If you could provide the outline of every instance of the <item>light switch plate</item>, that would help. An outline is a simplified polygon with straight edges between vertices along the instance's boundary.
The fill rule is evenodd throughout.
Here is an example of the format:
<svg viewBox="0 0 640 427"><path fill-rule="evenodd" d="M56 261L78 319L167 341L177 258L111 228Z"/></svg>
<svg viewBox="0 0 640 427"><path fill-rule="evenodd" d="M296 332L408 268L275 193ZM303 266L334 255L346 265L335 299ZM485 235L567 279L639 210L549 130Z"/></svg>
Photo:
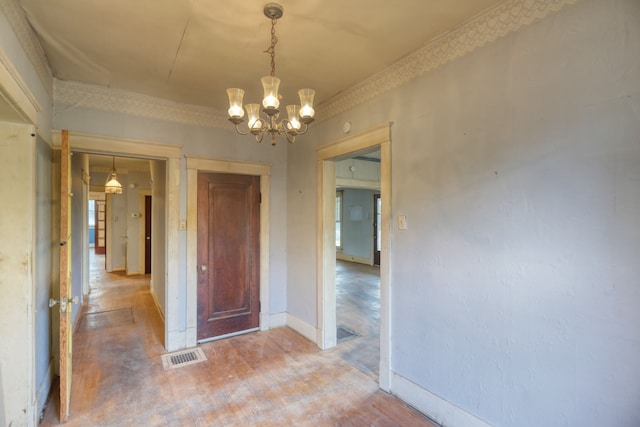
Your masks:
<svg viewBox="0 0 640 427"><path fill-rule="evenodd" d="M399 215L398 218L398 223L399 229L404 230L408 229L407 219L406 215Z"/></svg>

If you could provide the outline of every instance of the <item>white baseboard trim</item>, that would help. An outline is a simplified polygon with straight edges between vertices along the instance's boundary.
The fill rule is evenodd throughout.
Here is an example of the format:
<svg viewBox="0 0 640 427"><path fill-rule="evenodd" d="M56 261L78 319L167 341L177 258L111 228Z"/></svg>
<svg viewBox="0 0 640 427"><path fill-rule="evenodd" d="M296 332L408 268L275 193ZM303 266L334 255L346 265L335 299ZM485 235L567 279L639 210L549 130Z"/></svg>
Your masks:
<svg viewBox="0 0 640 427"><path fill-rule="evenodd" d="M36 415L38 418L45 407L47 402L51 389L53 383L54 375L54 369L53 362L51 362L48 367L41 384L39 385L37 393L36 410Z"/></svg>
<svg viewBox="0 0 640 427"><path fill-rule="evenodd" d="M283 327L287 325L287 313L285 312L280 312L282 313L271 314L269 317L269 327L270 329L274 328Z"/></svg>
<svg viewBox="0 0 640 427"><path fill-rule="evenodd" d="M373 265L373 259L354 256L342 253L336 253L336 259L358 263L369 265Z"/></svg>
<svg viewBox="0 0 640 427"><path fill-rule="evenodd" d="M154 290L151 286L150 291L154 304L161 318L163 323L165 323L165 317L158 300L157 295Z"/></svg>
<svg viewBox="0 0 640 427"><path fill-rule="evenodd" d="M432 419L442 426L451 427L491 427L491 425L448 401L434 394L396 373L392 371L392 388L391 393L395 395Z"/></svg>
<svg viewBox="0 0 640 427"><path fill-rule="evenodd" d="M317 329L311 325L300 319L294 315L287 312L286 315L286 325L306 338L315 343L317 339Z"/></svg>

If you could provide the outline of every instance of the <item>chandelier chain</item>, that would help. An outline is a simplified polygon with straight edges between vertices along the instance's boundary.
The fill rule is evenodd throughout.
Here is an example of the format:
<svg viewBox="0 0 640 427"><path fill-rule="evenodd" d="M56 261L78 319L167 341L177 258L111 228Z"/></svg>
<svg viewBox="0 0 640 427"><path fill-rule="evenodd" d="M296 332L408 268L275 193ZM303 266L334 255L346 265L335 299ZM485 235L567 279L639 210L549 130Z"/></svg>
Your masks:
<svg viewBox="0 0 640 427"><path fill-rule="evenodd" d="M272 18L271 35L271 43L270 47L263 52L270 54L271 60L271 77L275 76L275 45L277 44L278 40L276 36L275 27L277 20L276 18Z"/></svg>

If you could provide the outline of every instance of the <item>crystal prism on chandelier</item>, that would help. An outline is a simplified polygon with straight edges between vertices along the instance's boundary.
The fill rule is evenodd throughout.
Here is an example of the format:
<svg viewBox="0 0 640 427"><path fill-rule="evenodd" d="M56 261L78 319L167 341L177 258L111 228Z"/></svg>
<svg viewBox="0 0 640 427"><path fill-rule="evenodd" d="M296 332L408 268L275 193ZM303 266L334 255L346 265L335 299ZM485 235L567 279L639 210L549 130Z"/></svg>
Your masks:
<svg viewBox="0 0 640 427"><path fill-rule="evenodd" d="M262 112L266 117L260 115L261 106L257 104L247 104L242 107L244 90L237 88L227 88L230 106L228 111L229 119L235 126L236 131L240 134L245 135L250 133L255 136L257 142L261 142L265 134L270 134L272 145L276 144L276 135L284 135L290 143L294 142L296 136L307 132L309 124L314 121L314 114L313 103L315 91L307 88L299 90L300 105L286 105L288 118L278 122L280 98L278 91L280 80L275 74L275 47L277 40L275 33L275 25L277 21L283 14L283 9L281 5L274 3L270 3L264 6L264 15L271 19L271 45L265 52L271 55L271 74L261 79L264 92L264 97L262 103ZM246 130L239 127L244 121L245 110L247 117Z"/></svg>

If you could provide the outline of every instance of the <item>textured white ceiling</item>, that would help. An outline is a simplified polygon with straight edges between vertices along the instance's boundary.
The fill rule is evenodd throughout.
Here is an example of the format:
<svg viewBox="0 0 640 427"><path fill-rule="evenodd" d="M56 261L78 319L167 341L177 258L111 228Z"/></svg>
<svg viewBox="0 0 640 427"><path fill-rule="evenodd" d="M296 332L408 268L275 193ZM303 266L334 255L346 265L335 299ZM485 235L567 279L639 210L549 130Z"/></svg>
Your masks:
<svg viewBox="0 0 640 427"><path fill-rule="evenodd" d="M264 0L108 0L19 0L27 17L38 36L56 78L130 91L185 103L227 109L226 87L240 87L246 90L245 102L258 102L262 97L259 78L270 73L270 58L264 51L270 44L270 20L263 15ZM276 73L282 80L281 89L285 104L297 102L296 89L311 87L317 90L316 104L323 101L381 70L427 43L503 0L309 0L302 1L283 0L284 16L277 22Z"/></svg>

